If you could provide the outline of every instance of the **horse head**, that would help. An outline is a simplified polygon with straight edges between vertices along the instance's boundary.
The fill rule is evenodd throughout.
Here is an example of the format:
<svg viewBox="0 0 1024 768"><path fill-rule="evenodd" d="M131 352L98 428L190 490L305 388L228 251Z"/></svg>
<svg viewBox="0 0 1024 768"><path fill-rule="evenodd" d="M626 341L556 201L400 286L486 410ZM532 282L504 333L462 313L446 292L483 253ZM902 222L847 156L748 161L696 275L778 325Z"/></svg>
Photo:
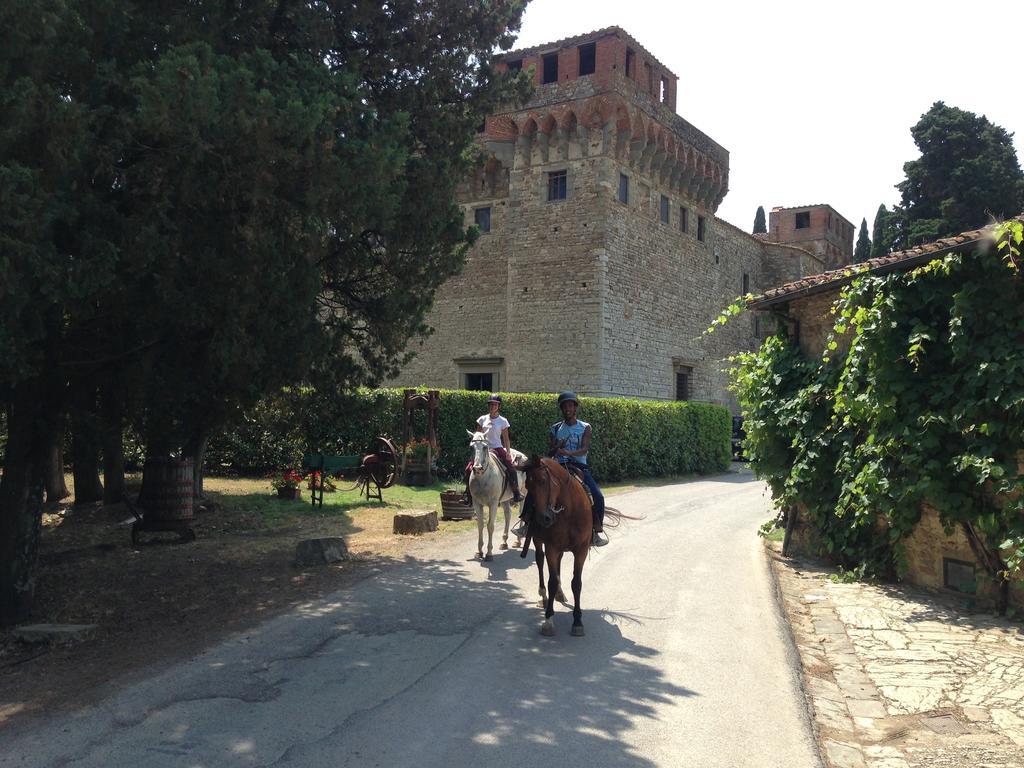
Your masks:
<svg viewBox="0 0 1024 768"><path fill-rule="evenodd" d="M485 435L481 432L471 432L467 429L467 434L471 435L470 446L473 452L473 472L478 475L482 474L487 466L489 451L488 444Z"/></svg>
<svg viewBox="0 0 1024 768"><path fill-rule="evenodd" d="M526 473L526 510L545 528L551 527L555 522L559 514L564 511L564 507L559 505L559 499L568 474L556 462L545 460L533 455L520 469Z"/></svg>

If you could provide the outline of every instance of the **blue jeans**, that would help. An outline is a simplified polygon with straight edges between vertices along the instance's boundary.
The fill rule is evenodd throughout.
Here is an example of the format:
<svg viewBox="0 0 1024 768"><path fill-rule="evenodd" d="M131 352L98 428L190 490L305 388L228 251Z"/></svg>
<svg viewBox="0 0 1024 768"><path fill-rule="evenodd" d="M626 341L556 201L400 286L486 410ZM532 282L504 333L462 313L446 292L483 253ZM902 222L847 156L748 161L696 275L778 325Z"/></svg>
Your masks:
<svg viewBox="0 0 1024 768"><path fill-rule="evenodd" d="M603 529L603 521L605 510L605 500L601 491L593 478L588 466L574 462L572 465L582 470L584 483L593 498L593 513L594 527L598 529Z"/></svg>

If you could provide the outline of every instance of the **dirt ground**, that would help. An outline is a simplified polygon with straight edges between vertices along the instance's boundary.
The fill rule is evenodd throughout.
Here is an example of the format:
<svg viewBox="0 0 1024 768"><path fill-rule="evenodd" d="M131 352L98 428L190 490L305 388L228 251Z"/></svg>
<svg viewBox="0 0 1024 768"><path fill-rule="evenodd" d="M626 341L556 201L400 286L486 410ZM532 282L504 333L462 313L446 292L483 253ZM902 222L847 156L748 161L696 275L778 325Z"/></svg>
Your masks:
<svg viewBox="0 0 1024 768"><path fill-rule="evenodd" d="M175 534L143 534L144 543L133 547L130 536L132 516L123 505L74 507L69 499L44 514L33 623L98 624L93 637L75 644L28 646L0 630L0 733L42 714L74 709L98 701L115 689L156 668L188 658L218 640L301 604L337 590L367 575L371 568L402 557L415 541L392 533L393 514L403 509L438 508L438 488L419 490L395 487L384 491L385 503L360 501L355 494L336 494L320 511L303 502L276 499L265 480L207 480L208 498L194 519L195 542L182 544ZM292 563L296 541L320 536L345 536L352 559L343 564L298 570ZM415 538L434 538L475 528L472 521L440 522L439 531Z"/></svg>

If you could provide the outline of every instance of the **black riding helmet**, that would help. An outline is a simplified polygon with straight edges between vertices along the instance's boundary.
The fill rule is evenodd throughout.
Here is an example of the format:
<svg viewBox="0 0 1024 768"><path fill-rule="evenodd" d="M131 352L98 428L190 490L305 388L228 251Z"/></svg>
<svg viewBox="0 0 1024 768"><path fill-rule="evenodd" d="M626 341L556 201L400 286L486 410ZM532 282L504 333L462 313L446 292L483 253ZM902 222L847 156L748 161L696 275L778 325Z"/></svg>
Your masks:
<svg viewBox="0 0 1024 768"><path fill-rule="evenodd" d="M579 402L575 393L571 391L567 391L561 393L558 397L558 406L561 410L562 405L567 402L574 402L578 407Z"/></svg>
<svg viewBox="0 0 1024 768"><path fill-rule="evenodd" d="M489 395L487 402L489 403L491 402L495 402L501 404L502 400L501 396L493 393Z"/></svg>

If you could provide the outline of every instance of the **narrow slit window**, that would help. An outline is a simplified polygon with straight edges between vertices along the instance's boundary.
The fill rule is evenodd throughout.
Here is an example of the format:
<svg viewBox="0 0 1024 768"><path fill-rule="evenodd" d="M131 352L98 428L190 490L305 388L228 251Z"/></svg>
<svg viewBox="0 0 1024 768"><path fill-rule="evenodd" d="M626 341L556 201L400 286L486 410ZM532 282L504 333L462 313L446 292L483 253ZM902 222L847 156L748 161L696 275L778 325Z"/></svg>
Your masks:
<svg viewBox="0 0 1024 768"><path fill-rule="evenodd" d="M634 78L635 58L635 52L631 49L627 48L625 62L625 76L629 78Z"/></svg>
<svg viewBox="0 0 1024 768"><path fill-rule="evenodd" d="M741 295L747 295L750 291L750 287L749 274L744 272L742 276L741 287Z"/></svg>
<svg viewBox="0 0 1024 768"><path fill-rule="evenodd" d="M706 230L705 217L701 216L698 216L697 223L697 237L698 241L704 242L706 237Z"/></svg>
<svg viewBox="0 0 1024 768"><path fill-rule="evenodd" d="M688 233L688 209L685 207L680 207L680 231L684 233Z"/></svg>
<svg viewBox="0 0 1024 768"><path fill-rule="evenodd" d="M679 366L676 370L676 375L675 400L680 401L690 400L691 396L691 381L693 369L687 366Z"/></svg>
<svg viewBox="0 0 1024 768"><path fill-rule="evenodd" d="M665 77L661 77L660 82L660 88L659 101L662 103L667 103L669 90L668 85L668 79Z"/></svg>
<svg viewBox="0 0 1024 768"><path fill-rule="evenodd" d="M628 204L629 200L629 178L626 174L620 173L619 180L618 197L619 203Z"/></svg>
<svg viewBox="0 0 1024 768"><path fill-rule="evenodd" d="M669 223L670 213L669 200L667 196L661 194L660 199L660 218L661 222L667 224Z"/></svg>
<svg viewBox="0 0 1024 768"><path fill-rule="evenodd" d="M578 47L579 57L579 75L588 75L595 73L596 63L596 43L589 43Z"/></svg>

